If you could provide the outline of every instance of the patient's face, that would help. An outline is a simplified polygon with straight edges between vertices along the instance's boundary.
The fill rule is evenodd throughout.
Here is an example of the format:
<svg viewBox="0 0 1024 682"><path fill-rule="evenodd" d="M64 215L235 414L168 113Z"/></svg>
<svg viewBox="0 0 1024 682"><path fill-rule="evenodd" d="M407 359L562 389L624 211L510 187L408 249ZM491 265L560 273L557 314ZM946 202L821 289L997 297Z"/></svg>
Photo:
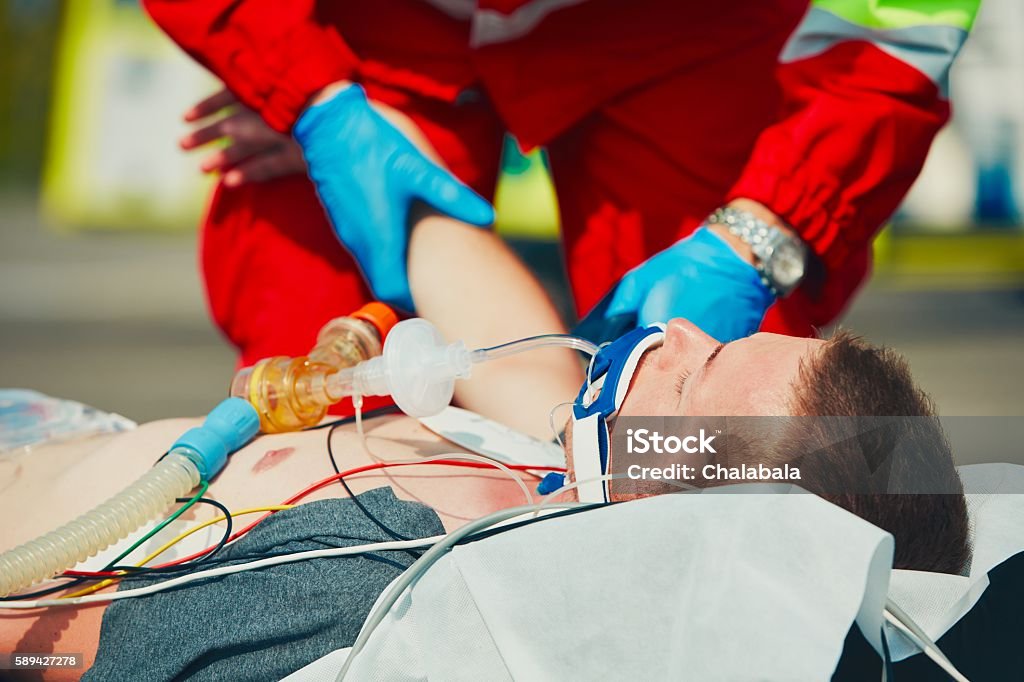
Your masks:
<svg viewBox="0 0 1024 682"><path fill-rule="evenodd" d="M619 414L625 416L790 416L801 364L822 349L826 341L765 333L761 333L723 345L686 319L674 319L668 323L663 345L647 352L641 360ZM568 465L572 472L571 438L566 444Z"/></svg>
<svg viewBox="0 0 1024 682"><path fill-rule="evenodd" d="M620 412L623 416L779 416L791 414L791 405L801 362L820 350L825 342L819 339L798 338L762 332L727 344L722 344L685 319L674 319L668 323L664 344L646 353L634 377Z"/></svg>

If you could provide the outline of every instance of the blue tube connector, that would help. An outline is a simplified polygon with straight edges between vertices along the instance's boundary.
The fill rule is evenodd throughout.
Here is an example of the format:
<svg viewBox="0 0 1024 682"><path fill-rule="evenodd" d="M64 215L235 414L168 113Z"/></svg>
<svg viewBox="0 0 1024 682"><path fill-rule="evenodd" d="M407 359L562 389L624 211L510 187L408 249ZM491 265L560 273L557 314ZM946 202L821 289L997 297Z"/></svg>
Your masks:
<svg viewBox="0 0 1024 682"><path fill-rule="evenodd" d="M550 472L541 480L537 487L537 493L540 495L547 495L557 490L565 485L565 475L558 472Z"/></svg>
<svg viewBox="0 0 1024 682"><path fill-rule="evenodd" d="M192 428L179 437L172 446L170 452L186 456L196 465L203 480L210 480L225 466L228 456L247 444L260 430L259 414L251 404L242 398L230 397L218 404L208 415L202 426Z"/></svg>

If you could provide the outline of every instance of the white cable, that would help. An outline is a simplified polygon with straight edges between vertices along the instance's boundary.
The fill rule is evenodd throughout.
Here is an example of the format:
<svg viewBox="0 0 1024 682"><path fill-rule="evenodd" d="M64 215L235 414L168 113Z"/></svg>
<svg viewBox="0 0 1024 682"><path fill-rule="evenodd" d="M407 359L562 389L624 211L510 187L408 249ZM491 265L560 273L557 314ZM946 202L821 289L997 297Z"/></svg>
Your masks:
<svg viewBox="0 0 1024 682"><path fill-rule="evenodd" d="M356 431L359 437L359 442L363 453L373 462L380 462L385 461L370 450L368 446L368 437L363 428L362 410L363 404L363 397L360 393L355 393L351 396L354 412Z"/></svg>
<svg viewBox="0 0 1024 682"><path fill-rule="evenodd" d="M526 504L534 504L533 498L528 488L519 475L497 460L488 457L467 453L452 453L416 459L388 461L377 457L367 446L367 437L363 430L361 417L363 400L361 395L355 394L352 399L355 411L356 427L364 453L368 455L374 462L382 462L395 465L409 465L441 460L463 460L483 463L498 469L516 483L524 495Z"/></svg>
<svg viewBox="0 0 1024 682"><path fill-rule="evenodd" d="M0 609L21 610L101 603L151 595L177 587L209 578L250 571L271 566L312 559L346 556L375 552L411 549L432 545L436 547L446 540L451 540L446 547L480 528L481 522L488 521L484 527L489 527L509 518L532 511L535 505L503 510L466 525L446 535L439 535L416 539L373 543L344 547L305 551L197 572L144 587L103 594L94 594L71 598L0 602ZM572 503L561 503L555 508L572 508L583 505Z"/></svg>
<svg viewBox="0 0 1024 682"><path fill-rule="evenodd" d="M318 558L334 557L373 552L410 549L431 545L445 538L444 534L425 538L400 541L392 541L345 547L300 552L267 558L245 563L221 567L178 577L149 586L105 594L88 595L72 598L23 601L0 602L0 609L29 609L45 607L70 606L106 602L150 595L203 579L248 571L270 566Z"/></svg>
<svg viewBox="0 0 1024 682"><path fill-rule="evenodd" d="M934 662L956 682L971 682L952 663L945 655L937 645L909 615L890 599L889 598L883 611L885 619L911 640Z"/></svg>
<svg viewBox="0 0 1024 682"><path fill-rule="evenodd" d="M484 456L467 453L451 453L410 460L401 460L394 462L387 461L388 464L415 464L441 460L463 460L483 463L499 469L515 482L523 493L527 505L533 505L534 501L529 489L518 474L499 461Z"/></svg>
<svg viewBox="0 0 1024 682"><path fill-rule="evenodd" d="M0 609L25 609L95 603L147 595L204 578L245 571L272 565L322 557L341 556L365 552L413 548L431 544L445 536L440 536L396 542L375 543L367 545L303 552L264 559L253 562L214 569L179 577L147 587L107 594L60 599L0 602ZM389 462L395 464L416 464L439 460L464 460L484 463L495 467L513 479L523 492L528 505L533 506L533 499L527 487L516 473L499 462L486 457L465 453L453 453L418 459Z"/></svg>
<svg viewBox="0 0 1024 682"><path fill-rule="evenodd" d="M622 473L618 474L608 474L597 476L567 484L544 496L536 506L535 516L539 513L541 509L547 505L549 501L561 495L570 490L578 488L579 486L594 482L627 478L627 474ZM683 489L692 490L699 490L700 488L694 485L670 480L664 480L663 483L673 485Z"/></svg>
<svg viewBox="0 0 1024 682"><path fill-rule="evenodd" d="M369 450L367 443L367 436L363 430L362 413L363 400L361 395L354 393L352 400L355 412L356 428L364 452L375 462L385 462L389 464L414 464L447 459L452 460L463 460L483 463L499 469L515 482L523 493L526 504L534 504L533 498L528 488L518 475L502 463L494 459L469 453L454 453L411 460L388 461L379 458Z"/></svg>
<svg viewBox="0 0 1024 682"><path fill-rule="evenodd" d="M592 373L593 367L600 350L606 346L610 345L611 341L606 341L598 346L598 352L592 355L588 364L586 379L586 389L584 394L587 406L588 405L593 402L593 382Z"/></svg>
<svg viewBox="0 0 1024 682"><path fill-rule="evenodd" d="M576 401L566 401L556 404L549 412L548 419L549 425L555 440L561 448L566 448L561 436L561 432L557 428L554 421L554 414L559 408L568 405L574 405Z"/></svg>
<svg viewBox="0 0 1024 682"><path fill-rule="evenodd" d="M366 437L363 428L362 412L363 400L363 395L356 393L352 395L351 399L354 409L355 424L357 433L364 443L364 450Z"/></svg>
<svg viewBox="0 0 1024 682"><path fill-rule="evenodd" d="M606 475L597 476L567 484L544 496L540 502L535 505L534 511L532 516L536 518L544 507L548 506L549 502L561 495L580 486L593 482L611 480L624 477L624 474L604 474Z"/></svg>
<svg viewBox="0 0 1024 682"><path fill-rule="evenodd" d="M969 680L942 654L940 650L929 645L918 637L909 627L903 623L893 614L887 610L883 610L883 614L886 620L907 637L928 657L947 673L952 679L958 682L969 682Z"/></svg>
<svg viewBox="0 0 1024 682"><path fill-rule="evenodd" d="M511 508L498 511L466 524L448 534L428 550L392 583L385 594L379 599L352 646L344 664L336 678L336 682L343 680L356 656L365 646L370 637L405 590L452 546L464 537L533 512L539 505L532 504L526 506ZM574 509L596 506L578 503L556 503L551 509Z"/></svg>

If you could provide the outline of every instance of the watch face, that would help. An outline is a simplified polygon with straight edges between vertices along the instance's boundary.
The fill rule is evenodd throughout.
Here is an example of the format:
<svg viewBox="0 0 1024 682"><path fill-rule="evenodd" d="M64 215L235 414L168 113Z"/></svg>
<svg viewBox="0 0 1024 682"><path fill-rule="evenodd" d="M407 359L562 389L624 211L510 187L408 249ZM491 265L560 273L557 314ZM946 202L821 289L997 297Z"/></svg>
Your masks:
<svg viewBox="0 0 1024 682"><path fill-rule="evenodd" d="M797 284L804 275L805 263L804 253L796 244L786 241L776 247L771 259L771 277L779 287L787 289Z"/></svg>

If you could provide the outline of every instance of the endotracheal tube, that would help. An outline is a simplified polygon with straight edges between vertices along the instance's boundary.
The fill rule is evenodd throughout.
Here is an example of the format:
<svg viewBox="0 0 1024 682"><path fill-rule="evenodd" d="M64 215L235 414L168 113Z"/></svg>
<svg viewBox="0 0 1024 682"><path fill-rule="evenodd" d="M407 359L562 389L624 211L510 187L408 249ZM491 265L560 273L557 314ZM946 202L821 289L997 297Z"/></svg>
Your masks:
<svg viewBox="0 0 1024 682"><path fill-rule="evenodd" d="M567 335L553 334L531 337L493 347L469 351L461 341L446 345L437 328L425 320L417 318L401 322L392 329L385 343L383 354L327 376L324 389L335 401L347 396L371 396L390 395L402 412L414 417L426 417L439 413L452 399L455 380L469 378L473 365L538 348L559 347L574 349L594 356L598 347L583 339Z"/></svg>

